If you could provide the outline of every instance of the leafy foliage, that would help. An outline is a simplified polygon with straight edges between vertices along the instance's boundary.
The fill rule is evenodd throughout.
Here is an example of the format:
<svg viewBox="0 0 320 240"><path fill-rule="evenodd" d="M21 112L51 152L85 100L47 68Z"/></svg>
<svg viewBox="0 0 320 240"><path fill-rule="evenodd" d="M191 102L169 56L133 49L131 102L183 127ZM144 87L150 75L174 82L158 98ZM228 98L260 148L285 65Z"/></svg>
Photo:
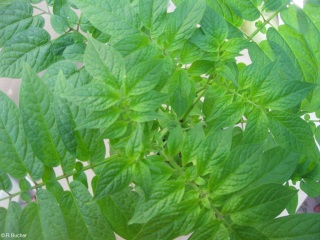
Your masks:
<svg viewBox="0 0 320 240"><path fill-rule="evenodd" d="M6 0L0 2L0 77L22 78L18 106L6 95L0 91L0 190L7 194L1 201L9 199L8 208L0 208L0 233L27 234L25 239L116 239L115 234L129 240L170 239L185 235L195 240L202 239L320 239L320 215L308 214L295 215L297 200L295 187L288 187L289 181L301 183L301 189L311 196L320 196L320 176L319 153L316 142L320 143L320 131L308 114L320 115L319 81L320 57L320 32L319 1L308 0L302 9L287 0L278 1L264 0L174 0L176 10L168 12L169 0ZM247 22L255 23L256 28L250 35L241 27ZM284 23L277 29L270 23L279 13ZM244 49L248 51L252 63L243 63L240 57ZM50 24L59 37L52 38L43 26ZM259 43L252 40L259 32L267 39ZM285 208L289 209L290 216L276 218ZM62 175L56 176L56 166L62 169ZM39 9L40 1L47 5L46 9ZM20 191L16 192L11 189L18 183ZM67 179L67 187L60 184L63 179ZM49 15L49 22L45 22L43 15ZM88 169L95 176L89 179Z"/></svg>

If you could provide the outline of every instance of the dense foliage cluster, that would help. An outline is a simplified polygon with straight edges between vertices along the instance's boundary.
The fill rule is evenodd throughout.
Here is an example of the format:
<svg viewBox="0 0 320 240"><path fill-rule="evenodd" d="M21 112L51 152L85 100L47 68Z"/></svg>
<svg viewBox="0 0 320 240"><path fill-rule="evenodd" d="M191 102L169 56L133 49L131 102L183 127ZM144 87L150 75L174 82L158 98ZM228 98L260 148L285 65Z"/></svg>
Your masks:
<svg viewBox="0 0 320 240"><path fill-rule="evenodd" d="M320 48L320 1L306 0L303 9L286 0L175 0L175 11L167 13L169 0L46 0L47 9L40 9L38 4L44 0L1 0L0 5L0 77L22 78L18 106L4 93L0 92L0 188L9 195L1 200L10 200L7 208L0 208L0 233L27 234L25 239L74 239L115 240L115 233L128 240L164 240L190 234L189 240L226 239L258 240L263 239L320 239L320 216L315 214L295 214L297 203L297 190L288 183L301 181L301 189L311 196L320 195L320 188L317 182L320 178L319 153L315 139L320 139L320 130L310 116L310 112L320 116L320 88L319 84ZM247 21L255 23L257 29L251 34L247 34L240 29ZM244 51L248 51L252 63L246 64L235 60ZM284 23L277 28L269 22L280 15ZM52 39L44 26L49 24L59 36ZM12 180L19 180L20 192L11 192ZM259 44L252 40L259 32L267 37ZM88 182L86 170L94 171L94 178ZM60 165L64 174L57 177L54 169ZM69 189L63 189L60 181L67 178ZM276 218L285 208L290 216ZM25 208L12 199L19 195ZM5 234L0 239L10 239ZM108 147L103 143L108 138Z"/></svg>

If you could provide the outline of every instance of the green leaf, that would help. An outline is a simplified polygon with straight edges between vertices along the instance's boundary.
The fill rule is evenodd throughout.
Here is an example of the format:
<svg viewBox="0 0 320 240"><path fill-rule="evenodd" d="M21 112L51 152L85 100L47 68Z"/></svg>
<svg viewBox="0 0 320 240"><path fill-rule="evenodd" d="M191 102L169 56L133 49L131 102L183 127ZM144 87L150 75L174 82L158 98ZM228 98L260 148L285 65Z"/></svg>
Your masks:
<svg viewBox="0 0 320 240"><path fill-rule="evenodd" d="M134 34L136 35L131 35L121 39L114 44L113 47L123 56L125 63L127 72L128 71L129 71L135 66L143 62L151 59L155 57L158 52L158 49L157 44L151 42L148 36L140 34Z"/></svg>
<svg viewBox="0 0 320 240"><path fill-rule="evenodd" d="M108 109L103 111L96 111L88 115L85 119L81 119L79 124L77 127L77 129L87 128L92 129L106 129L116 122L116 121L120 115L121 111L118 108L112 107Z"/></svg>
<svg viewBox="0 0 320 240"><path fill-rule="evenodd" d="M263 156L260 170L259 171L259 177L255 179L255 181L250 184L250 187L259 186L257 185L268 183L277 183L282 184L287 181L288 181L295 169L298 163L300 156L299 154L288 151L280 147L275 147L263 153Z"/></svg>
<svg viewBox="0 0 320 240"><path fill-rule="evenodd" d="M171 157L173 157L180 152L183 144L184 137L184 133L180 125L177 125L170 133L168 138L167 143L168 152Z"/></svg>
<svg viewBox="0 0 320 240"><path fill-rule="evenodd" d="M196 29L196 25L200 22L206 8L206 4L204 0L190 0L188 1L183 1L175 10L169 17L166 28L166 37L168 48L171 51L179 49L184 43L187 39L191 37L193 33Z"/></svg>
<svg viewBox="0 0 320 240"><path fill-rule="evenodd" d="M89 119L85 110L81 109L76 105L67 101L66 99L59 97L73 87L69 84L84 86L90 75L83 69L74 73L70 76L70 72L66 69L65 71L69 76L68 82L61 74L58 77L58 81L55 88L54 105L54 112L59 132L62 140L67 149L80 160L86 160L90 159L94 161L98 159L101 160L105 157L105 147L103 141L99 137L100 133L99 130L80 129L76 129L81 122ZM53 69L52 74L54 74L55 69ZM85 72L87 74L81 74Z"/></svg>
<svg viewBox="0 0 320 240"><path fill-rule="evenodd" d="M287 112L273 111L268 113L269 125L272 134L276 143L280 146L288 150L309 156L314 159L316 158L317 151L311 129L309 125L299 117Z"/></svg>
<svg viewBox="0 0 320 240"><path fill-rule="evenodd" d="M180 181L166 181L164 184L156 185L150 195L150 197L144 200L140 199L136 208L133 216L129 222L129 224L140 223L145 223L154 217L159 213L166 207L180 202L183 196L185 188L184 183Z"/></svg>
<svg viewBox="0 0 320 240"><path fill-rule="evenodd" d="M170 81L169 86L169 91L171 95L170 100L171 105L173 109L176 113L179 118L186 112L191 105L195 96L195 88L193 82L189 79L186 71L184 70L179 70L174 73Z"/></svg>
<svg viewBox="0 0 320 240"><path fill-rule="evenodd" d="M5 190L3 191L9 192L11 190L12 186L11 180L10 179L8 175L0 169L0 190Z"/></svg>
<svg viewBox="0 0 320 240"><path fill-rule="evenodd" d="M68 28L68 24L65 20L65 19L60 16L56 15L51 15L50 18L50 22L52 26L52 27L56 33L61 34L65 32Z"/></svg>
<svg viewBox="0 0 320 240"><path fill-rule="evenodd" d="M169 4L169 0L140 0L139 3L139 14L142 22L144 26L150 30L150 34L152 38L156 38L163 33L164 29L165 29L167 10Z"/></svg>
<svg viewBox="0 0 320 240"><path fill-rule="evenodd" d="M228 214L232 220L234 222L240 225L255 225L261 222L272 219L282 212L288 203L294 195L297 192L279 184L264 184L257 187L246 192L235 195L227 201L223 207L222 212L224 214Z"/></svg>
<svg viewBox="0 0 320 240"><path fill-rule="evenodd" d="M133 182L141 188L146 196L148 196L150 193L151 192L152 180L151 172L148 166L142 161L138 161L134 166L133 173Z"/></svg>
<svg viewBox="0 0 320 240"><path fill-rule="evenodd" d="M250 0L227 0L226 2L235 13L240 17L246 20L253 21L259 18L260 16L260 12L253 2Z"/></svg>
<svg viewBox="0 0 320 240"><path fill-rule="evenodd" d="M233 126L240 121L241 117L242 118L245 111L245 107L244 103L240 102L235 102L226 107L219 117L215 122L211 131L214 131L225 128L226 127Z"/></svg>
<svg viewBox="0 0 320 240"><path fill-rule="evenodd" d="M10 174L12 176L19 179L23 178L28 173L35 179L39 179L42 175L43 170L43 166L41 162L35 157L32 151L24 133L22 123L20 116L19 110L13 101L2 92L0 92L0 133L1 137L0 144L0 166L3 171Z"/></svg>
<svg viewBox="0 0 320 240"><path fill-rule="evenodd" d="M261 233L261 232L256 229L252 227L242 226L233 225L230 232L231 239L238 240L258 240L256 239L263 240L267 240L268 238Z"/></svg>
<svg viewBox="0 0 320 240"><path fill-rule="evenodd" d="M267 117L265 113L259 109L255 109L248 117L245 130L244 133L244 141L247 143L257 143L262 142L266 140L268 135L268 121Z"/></svg>
<svg viewBox="0 0 320 240"><path fill-rule="evenodd" d="M284 80L279 71L282 66L278 66L275 62L266 67L262 73L258 78L253 81L253 101L259 102L264 106L273 110L284 110L289 109L298 105L309 93L316 85L300 81L294 81L285 79ZM281 82L279 79L283 79Z"/></svg>
<svg viewBox="0 0 320 240"><path fill-rule="evenodd" d="M94 199L100 199L109 195L111 195L122 190L123 189L128 186L131 180L131 168L128 161L124 159L119 158L114 160L107 162L104 167L99 176L96 187L94 190Z"/></svg>
<svg viewBox="0 0 320 240"><path fill-rule="evenodd" d="M305 3L304 9L303 10L297 6L293 4L288 7L281 12L281 18L291 29L300 34L302 34L303 37L312 51L313 55L319 64L320 62L320 47L317 43L320 39L320 28L317 28L317 25L312 16L314 14L308 11L310 4Z"/></svg>
<svg viewBox="0 0 320 240"><path fill-rule="evenodd" d="M33 26L37 27L37 18L32 16L33 14L33 9L31 5L25 2L14 2L7 6L0 8L0 17L1 15L0 24L0 48L15 35Z"/></svg>
<svg viewBox="0 0 320 240"><path fill-rule="evenodd" d="M315 240L319 239L320 235L320 231L319 227L320 221L320 214L298 214L296 215L292 215L275 219L266 223L261 224L258 229L271 240L278 240L282 239L291 240L301 240L306 239L311 240Z"/></svg>
<svg viewBox="0 0 320 240"><path fill-rule="evenodd" d="M7 240L11 238L11 234L19 234L20 232L19 225L19 221L22 211L21 206L16 202L12 201L10 203L6 213L4 216L3 216L0 211L0 217L3 218L3 228L2 230L0 226L1 233L6 233L10 235L3 238L1 234L1 239Z"/></svg>
<svg viewBox="0 0 320 240"><path fill-rule="evenodd" d="M77 72L77 66L73 63L69 61L60 61L53 64L49 67L47 68L45 72L41 78L44 83L46 83L46 84L53 93L55 90L56 82L58 82L58 77L60 70L66 78L68 78L74 74L78 73Z"/></svg>
<svg viewBox="0 0 320 240"><path fill-rule="evenodd" d="M205 135L203 127L201 122L199 122L187 133L184 141L183 144L181 152L182 158L182 162L184 166L188 164L190 162L196 160L198 154L204 141L205 137Z"/></svg>
<svg viewBox="0 0 320 240"><path fill-rule="evenodd" d="M161 239L173 239L182 235L186 235L190 233L197 220L197 217L200 211L198 203L198 200L189 200L191 201L182 202L172 206L167 207L160 213L145 224L144 225L138 235L134 239L138 240Z"/></svg>
<svg viewBox="0 0 320 240"><path fill-rule="evenodd" d="M317 182L317 181L305 179L299 183L301 188L309 197L316 198L320 195L320 183Z"/></svg>
<svg viewBox="0 0 320 240"><path fill-rule="evenodd" d="M241 190L247 186L257 178L259 173L258 171L260 168L262 159L261 158L262 153L264 148L262 144L248 144L246 145L240 145L232 151L229 158L220 165L215 168L211 176L210 182L209 186L212 190L213 195L224 195Z"/></svg>
<svg viewBox="0 0 320 240"><path fill-rule="evenodd" d="M22 83L20 91L20 110L24 128L28 141L29 141L33 151L36 155L45 165L53 167L61 164L65 172L72 171L74 166L75 159L67 152L61 140L54 116L54 112L52 104L53 100L53 95L47 87L29 66L25 65L24 70Z"/></svg>
<svg viewBox="0 0 320 240"><path fill-rule="evenodd" d="M276 55L286 58L286 61L289 61L290 65L294 67L298 74L297 76L294 76L294 79L307 81L312 83L316 81L318 74L318 70L316 62L302 36L298 34L293 32L289 27L285 26L279 26L279 32L273 28L269 28L267 34L268 41L272 49Z"/></svg>
<svg viewBox="0 0 320 240"><path fill-rule="evenodd" d="M144 148L143 137L143 125L138 124L136 129L135 130L132 134L130 138L127 142L126 149L126 154L129 159L138 159L143 153Z"/></svg>
<svg viewBox="0 0 320 240"><path fill-rule="evenodd" d="M80 106L92 111L100 111L105 110L113 106L119 101L119 97L118 93L115 89L108 85L104 83L92 83L78 88L72 89L61 96L68 100Z"/></svg>
<svg viewBox="0 0 320 240"><path fill-rule="evenodd" d="M121 36L128 36L139 32L139 22L137 16L133 7L127 0L120 0L115 2L112 0L103 0L105 1L97 0L72 0L73 3L79 8L95 27L105 33L116 37Z"/></svg>
<svg viewBox="0 0 320 240"><path fill-rule="evenodd" d="M206 36L208 36L210 40L217 48L224 42L227 37L228 33L228 27L226 22L224 18L219 14L211 8L208 5L203 16L200 23L202 29Z"/></svg>
<svg viewBox="0 0 320 240"><path fill-rule="evenodd" d="M71 9L69 5L68 0L55 0L53 4L53 13L58 16L62 17L66 22L70 28L74 27L76 25L78 21L78 17L76 13L72 10Z"/></svg>
<svg viewBox="0 0 320 240"><path fill-rule="evenodd" d="M99 203L102 212L112 227L112 228L117 234L126 239L133 239L141 229L141 225L137 224L132 224L128 225L129 219L133 216L134 210L136 206L138 196L137 192L132 191L129 187L115 194L102 199L98 201L98 205Z"/></svg>
<svg viewBox="0 0 320 240"><path fill-rule="evenodd" d="M121 82L126 75L124 61L120 53L117 52L113 47L109 45L103 44L89 36L88 39L88 45L85 52L84 57L85 68L94 78L101 79L107 82L113 83L114 81L121 85Z"/></svg>
<svg viewBox="0 0 320 240"><path fill-rule="evenodd" d="M197 158L197 171L199 175L205 175L211 172L214 167L220 163L227 159L230 154L231 147L232 141L232 128L225 130L220 130L210 134L205 140L199 150Z"/></svg>
<svg viewBox="0 0 320 240"><path fill-rule="evenodd" d="M47 68L51 64L58 60L50 50L50 35L44 30L40 28L30 28L24 31L17 34L6 43L3 48L0 54L0 76L3 77L17 78L21 77L23 66L21 65L25 62L29 64L35 72L39 72Z"/></svg>
<svg viewBox="0 0 320 240"><path fill-rule="evenodd" d="M290 2L290 0L284 0L276 1L270 0L266 0L264 1L263 10L265 10L267 12L273 12L279 10L284 7L284 6Z"/></svg>
<svg viewBox="0 0 320 240"><path fill-rule="evenodd" d="M85 43L76 43L78 44L74 44L67 47L66 48L63 53L63 57L67 60L73 61L76 62L83 62L84 54L85 50L87 46Z"/></svg>
<svg viewBox="0 0 320 240"><path fill-rule="evenodd" d="M138 95L149 91L154 89L162 78L163 68L165 65L165 61L162 59L155 59L157 60L153 60L141 63L135 67L131 69L132 70L128 72L127 77L125 83L126 94L129 95Z"/></svg>
<svg viewBox="0 0 320 240"><path fill-rule="evenodd" d="M199 228L193 233L189 239L189 240L208 239L228 239L229 237L228 231L225 225L222 223L216 220L213 221Z"/></svg>
<svg viewBox="0 0 320 240"><path fill-rule="evenodd" d="M131 101L130 102L130 108L135 111L142 112L152 111L160 107L165 101L168 97L168 94L163 93L156 91L151 91L135 96L133 96Z"/></svg>
<svg viewBox="0 0 320 240"><path fill-rule="evenodd" d="M49 191L41 189L37 191L37 200L38 204L33 202L27 205L24 209L21 216L20 221L20 233L27 234L27 239L39 239L54 240L58 238L67 240L69 238L68 233L64 219L60 208L54 197L50 193Z"/></svg>
<svg viewBox="0 0 320 240"><path fill-rule="evenodd" d="M64 192L60 199L59 203L65 219L67 224L69 235L71 239L99 239L103 240L108 239L115 239L114 233L102 213L99 206L96 202L91 202L92 198L90 194L83 184L77 181L73 181L70 185L71 192Z"/></svg>

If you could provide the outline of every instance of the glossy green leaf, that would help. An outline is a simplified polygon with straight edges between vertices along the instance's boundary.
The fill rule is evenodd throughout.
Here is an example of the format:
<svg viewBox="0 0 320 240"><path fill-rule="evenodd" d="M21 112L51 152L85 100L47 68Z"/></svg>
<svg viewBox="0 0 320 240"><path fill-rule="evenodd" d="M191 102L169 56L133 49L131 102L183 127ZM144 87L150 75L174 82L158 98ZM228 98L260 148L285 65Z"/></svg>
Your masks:
<svg viewBox="0 0 320 240"><path fill-rule="evenodd" d="M183 182L179 181L166 181L165 183L158 185L153 188L149 198L144 200L140 199L136 208L133 216L129 222L129 224L140 223L145 223L154 217L159 213L166 207L180 202L183 196L185 188Z"/></svg>
<svg viewBox="0 0 320 240"><path fill-rule="evenodd" d="M173 157L180 152L182 147L184 138L184 134L182 129L180 125L177 125L170 133L168 138L167 143L168 152L171 157Z"/></svg>
<svg viewBox="0 0 320 240"><path fill-rule="evenodd" d="M115 239L114 233L106 220L103 215L98 204L95 202L91 202L92 198L90 194L83 184L77 181L73 181L70 185L71 192L64 192L60 199L59 203L65 219L66 219L67 226L70 239Z"/></svg>
<svg viewBox="0 0 320 240"><path fill-rule="evenodd" d="M58 58L50 51L50 35L44 30L40 28L30 28L24 31L17 34L6 43L3 48L0 54L0 77L6 77L17 78L21 77L23 66L21 65L25 62L29 64L34 71L38 72L47 68L51 64L55 62Z"/></svg>
<svg viewBox="0 0 320 240"><path fill-rule="evenodd" d="M61 163L65 171L69 171L73 169L74 160L72 156L67 152L59 135L54 115L54 111L51 104L53 101L53 95L47 87L29 66L25 65L23 79L20 94L20 110L24 128L27 138L31 145L32 149L36 155L45 165L53 167Z"/></svg>
<svg viewBox="0 0 320 240"><path fill-rule="evenodd" d="M228 231L225 225L222 223L216 220L215 220L199 228L193 233L189 239L189 240L208 239L228 239L229 237Z"/></svg>
<svg viewBox="0 0 320 240"><path fill-rule="evenodd" d="M311 4L306 4L306 11L302 10L302 9L295 5L291 5L286 9L281 12L281 17L286 24L297 33L302 34L303 37L312 51L313 55L319 64L320 61L320 48L317 43L320 39L320 30L317 26L316 22L313 21L311 13L308 10L308 6Z"/></svg>
<svg viewBox="0 0 320 240"><path fill-rule="evenodd" d="M139 233L134 239L138 240L159 239L173 239L176 237L189 234L196 222L196 218L200 211L197 200L189 200L191 201L182 202L176 205L171 206L166 208L160 213L145 224L143 226Z"/></svg>
<svg viewBox="0 0 320 240"><path fill-rule="evenodd" d="M66 68L65 71L69 76L68 82L61 74L58 76L58 80L55 88L54 105L54 113L61 138L65 146L77 159L84 160L90 159L94 161L97 159L102 160L105 155L105 148L102 139L99 139L99 130L91 129L76 129L82 121L89 119L85 110L81 109L76 105L67 101L67 100L59 96L69 91L72 85L76 85L83 86L89 79L89 74L82 74L84 69L78 72L73 72L73 68L68 70ZM54 69L52 69L52 74L54 74Z"/></svg>
<svg viewBox="0 0 320 240"><path fill-rule="evenodd" d="M112 0L103 1L101 0L71 0L84 14L90 21L93 25L103 32L110 35L115 36L124 36L134 34L139 32L139 22L136 14L132 5L128 1L124 0L120 0L115 2Z"/></svg>
<svg viewBox="0 0 320 240"><path fill-rule="evenodd" d="M277 183L282 184L288 180L295 169L300 157L300 155L296 153L288 151L280 147L275 147L263 153L263 155L259 177L255 179L255 181L250 185L251 187L266 183Z"/></svg>
<svg viewBox="0 0 320 240"><path fill-rule="evenodd" d="M227 2L233 11L239 16L247 20L252 21L253 21L259 18L260 17L260 13L256 6L255 5L251 0L246 0L242 1L236 0L227 0Z"/></svg>
<svg viewBox="0 0 320 240"><path fill-rule="evenodd" d="M126 239L130 239L134 238L140 230L142 225L138 224L132 224L128 225L128 221L133 215L137 202L138 196L136 192L130 190L130 188L126 188L120 192L114 194L105 198L98 200L98 204L99 204L102 212L116 233L122 237Z"/></svg>
<svg viewBox="0 0 320 240"><path fill-rule="evenodd" d="M320 185L317 181L305 179L306 180L304 180L300 182L300 186L301 190L303 190L309 197L316 198L320 195Z"/></svg>
<svg viewBox="0 0 320 240"><path fill-rule="evenodd" d="M268 12L270 12L274 11L279 10L285 6L285 5L289 3L289 0L283 0L277 1L269 0L265 0L264 2L263 9Z"/></svg>
<svg viewBox="0 0 320 240"><path fill-rule="evenodd" d="M307 214L300 214L283 217L278 218L268 222L260 225L258 229L271 240L278 240L282 239L295 240L301 240L305 239L316 240L320 237L319 223L320 223L320 214L313 214L309 213Z"/></svg>
<svg viewBox="0 0 320 240"><path fill-rule="evenodd" d="M268 238L255 228L246 226L241 226L233 225L231 229L230 230L230 235L231 239L242 240L258 240L256 239L263 240L267 240Z"/></svg>
<svg viewBox="0 0 320 240"><path fill-rule="evenodd" d="M228 214L232 220L234 222L240 225L255 225L259 223L267 220L272 219L282 212L290 200L294 195L297 192L279 184L264 184L257 187L246 192L235 195L227 201L222 210L222 214Z"/></svg>
<svg viewBox="0 0 320 240"><path fill-rule="evenodd" d="M99 128L105 129L109 127L114 123L115 123L119 116L121 112L119 109L110 107L109 109L102 111L96 111L88 115L85 119L81 119L79 125L78 123L77 129L87 128L92 129L101 129Z"/></svg>
<svg viewBox="0 0 320 240"><path fill-rule="evenodd" d="M66 0L55 0L53 4L53 13L57 16L58 16L62 17L70 28L74 27L76 25L78 21L78 17L76 13L72 10L71 9L68 1Z"/></svg>
<svg viewBox="0 0 320 240"><path fill-rule="evenodd" d="M37 195L37 203L29 203L23 211L20 220L20 232L23 234L27 234L27 239L44 239L53 240L58 238L61 239L69 239L68 233L65 221L62 214L61 210L58 204L54 198L49 191L45 190L38 190Z"/></svg>
<svg viewBox="0 0 320 240"><path fill-rule="evenodd" d="M253 81L253 97L254 101L259 102L264 106L271 109L276 110L284 110L289 109L296 106L313 90L316 85L300 81L292 81L292 79L284 79L280 82L279 79L283 78L279 70L280 67L276 64L272 63L273 64L268 65L259 77Z"/></svg>
<svg viewBox="0 0 320 240"><path fill-rule="evenodd" d="M133 68L128 72L125 83L126 94L129 95L139 95L154 89L162 78L162 72L164 65L164 60L160 59L156 59L156 60L147 61L140 64Z"/></svg>
<svg viewBox="0 0 320 240"><path fill-rule="evenodd" d="M113 83L114 80L119 84L123 79L125 75L125 70L124 61L121 56L113 47L109 45L103 44L89 36L89 42L84 55L84 60L85 66L88 71L93 77L104 80L107 82Z"/></svg>
<svg viewBox="0 0 320 240"><path fill-rule="evenodd" d="M219 117L215 122L213 126L213 130L217 130L222 129L226 127L232 126L239 122L240 120L243 116L245 109L245 107L243 103L241 102L235 102L226 107Z"/></svg>
<svg viewBox="0 0 320 240"><path fill-rule="evenodd" d="M204 0L192 0L188 1L183 1L175 10L170 16L167 23L166 30L166 36L168 47L168 49L172 51L180 48L187 39L191 37L193 33L196 29L196 26L200 21L205 10L206 5Z"/></svg>
<svg viewBox="0 0 320 240"><path fill-rule="evenodd" d="M34 179L38 179L41 177L43 169L43 165L34 155L24 133L21 119L19 111L17 107L12 100L7 97L4 93L0 92L0 130L1 134L0 147L0 166L2 170L14 177L19 179L24 177L28 172Z"/></svg>
<svg viewBox="0 0 320 240"><path fill-rule="evenodd" d="M289 113L285 112L273 111L268 114L269 124L270 129L276 143L280 146L291 151L299 153L315 158L317 152L312 132L309 125L305 122L299 117Z"/></svg>
<svg viewBox="0 0 320 240"><path fill-rule="evenodd" d="M12 201L10 203L6 213L2 213L2 215L0 210L0 216L3 220L3 228L0 227L1 233L9 234L9 236L5 236L1 235L1 238L5 240L9 239L11 238L11 234L18 234L20 233L19 224L16 224L20 222L19 221L22 211L21 205L16 202Z"/></svg>
<svg viewBox="0 0 320 240"><path fill-rule="evenodd" d="M211 177L210 182L210 186L209 186L212 190L213 194L220 195L224 195L241 190L247 186L257 178L259 173L258 170L260 169L262 158L261 160L261 156L263 151L263 144L249 144L245 145L241 145L236 148L231 152L230 157L219 166L215 167Z"/></svg>
<svg viewBox="0 0 320 240"><path fill-rule="evenodd" d="M117 103L119 99L118 92L114 88L109 85L102 83L93 83L77 88L71 90L61 96L78 105L86 108L92 111L100 111L105 110L111 107Z"/></svg>
<svg viewBox="0 0 320 240"><path fill-rule="evenodd" d="M135 111L142 112L152 111L160 107L165 101L168 97L168 95L164 93L162 93L155 91L150 91L145 93L132 97L132 100L130 102L130 108Z"/></svg>
<svg viewBox="0 0 320 240"><path fill-rule="evenodd" d="M268 30L267 35L268 41L275 54L281 57L283 54L286 59L296 70L298 74L294 79L303 80L309 82L315 82L318 72L316 62L309 50L307 45L305 41L300 34L294 33L291 29L286 26L281 26L278 33L273 27Z"/></svg>
<svg viewBox="0 0 320 240"><path fill-rule="evenodd" d="M218 47L224 42L227 37L228 33L228 29L227 24L223 17L211 8L207 6L207 7L203 16L200 23L201 27L205 34L209 37L210 41L214 43L214 45Z"/></svg>
<svg viewBox="0 0 320 240"><path fill-rule="evenodd" d="M257 143L265 141L267 139L268 131L268 121L267 117L265 113L259 109L255 109L248 117L245 130L244 133L244 141L247 143Z"/></svg>
<svg viewBox="0 0 320 240"><path fill-rule="evenodd" d="M165 27L167 11L168 6L169 2L168 0L140 0L139 3L139 12L141 20L144 26L150 30L150 35L154 38L156 38L164 31Z"/></svg>
<svg viewBox="0 0 320 240"><path fill-rule="evenodd" d="M214 167L220 163L227 159L230 153L232 141L232 129L230 128L226 130L220 130L210 134L205 140L199 150L197 158L197 172L201 175L205 175L211 172Z"/></svg>
<svg viewBox="0 0 320 240"><path fill-rule="evenodd" d="M184 69L179 71L175 72L172 77L169 84L170 102L174 111L175 111L178 117L181 117L188 109L191 105L195 96L195 89L193 83L188 77L187 73Z"/></svg>
<svg viewBox="0 0 320 240"><path fill-rule="evenodd" d="M126 64L126 70L129 71L135 66L143 62L151 59L156 56L157 52L157 46L155 43L151 42L148 36L140 34L134 34L136 35L125 36L127 37L121 39L114 44L113 46L123 57Z"/></svg>
<svg viewBox="0 0 320 240"><path fill-rule="evenodd" d="M32 16L33 14L33 9L31 5L25 2L14 2L7 6L0 8L0 47L1 47L18 33L23 31L33 26L37 27L37 18Z"/></svg>
<svg viewBox="0 0 320 240"><path fill-rule="evenodd" d="M0 190L4 190L4 191L8 192L10 191L12 187L12 183L8 175L0 169Z"/></svg>
<svg viewBox="0 0 320 240"><path fill-rule="evenodd" d="M190 162L196 160L198 153L200 153L200 150L205 138L205 135L202 124L203 123L199 122L187 133L181 150L182 157L182 161L183 165L185 165Z"/></svg>
<svg viewBox="0 0 320 240"><path fill-rule="evenodd" d="M51 15L50 18L50 22L54 31L58 33L58 34L62 34L62 33L66 32L67 28L68 30L68 25L66 21L61 17L57 15Z"/></svg>
<svg viewBox="0 0 320 240"><path fill-rule="evenodd" d="M143 125L138 124L136 129L135 130L132 134L130 138L127 143L126 148L126 154L129 159L136 159L140 157L143 153L144 148L143 137Z"/></svg>
<svg viewBox="0 0 320 240"><path fill-rule="evenodd" d="M99 176L96 187L94 190L94 198L96 199L100 199L107 196L115 193L120 191L129 185L129 184L131 180L131 169L129 163L124 159L119 158L114 160L113 160L106 163L104 167Z"/></svg>

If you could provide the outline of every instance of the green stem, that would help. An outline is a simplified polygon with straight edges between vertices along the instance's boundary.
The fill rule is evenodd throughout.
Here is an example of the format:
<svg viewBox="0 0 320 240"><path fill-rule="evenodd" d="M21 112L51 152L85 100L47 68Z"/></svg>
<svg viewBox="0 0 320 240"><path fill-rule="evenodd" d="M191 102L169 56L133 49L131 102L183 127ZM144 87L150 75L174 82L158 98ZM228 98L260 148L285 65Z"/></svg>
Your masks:
<svg viewBox="0 0 320 240"><path fill-rule="evenodd" d="M103 161L99 163L86 166L83 169L83 171L89 170L107 163L108 162L115 159L119 157L119 155L117 154L107 158ZM73 171L73 172L66 174L61 175L57 177L56 176L56 181L62 180L62 179L70 177L77 173L77 171ZM14 194L7 193L9 196L2 198L0 200L1 201L9 199L11 199L14 197L18 196L24 192L22 191L18 191L20 192L12 193ZM46 185L47 184L42 182L30 188L29 191L40 188Z"/></svg>
<svg viewBox="0 0 320 240"><path fill-rule="evenodd" d="M210 85L209 85L212 80L215 80L215 77L210 77L207 82L202 88L197 91L197 95L198 95L196 99L195 99L193 103L183 115L180 121L182 122L186 121L185 120L188 116L195 106L200 100L203 96L205 92L206 92Z"/></svg>
<svg viewBox="0 0 320 240"><path fill-rule="evenodd" d="M261 29L265 27L272 19L280 13L280 10L279 10L275 12L265 21L263 23L260 27L256 28L256 29L248 38L248 40L252 40L253 38L254 37L259 33Z"/></svg>

